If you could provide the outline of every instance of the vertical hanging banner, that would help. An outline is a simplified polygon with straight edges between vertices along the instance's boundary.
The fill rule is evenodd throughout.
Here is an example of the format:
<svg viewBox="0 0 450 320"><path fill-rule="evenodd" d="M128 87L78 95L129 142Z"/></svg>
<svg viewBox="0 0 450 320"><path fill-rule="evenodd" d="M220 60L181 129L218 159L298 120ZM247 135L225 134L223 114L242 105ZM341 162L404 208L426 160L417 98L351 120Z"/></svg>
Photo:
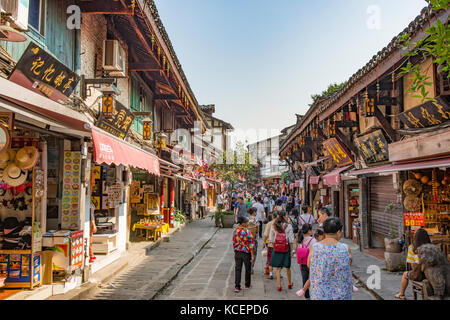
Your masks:
<svg viewBox="0 0 450 320"><path fill-rule="evenodd" d="M65 151L64 154L63 181L62 204L62 217L61 228L67 230L80 230L80 208L79 206L80 192L81 152L77 152Z"/></svg>

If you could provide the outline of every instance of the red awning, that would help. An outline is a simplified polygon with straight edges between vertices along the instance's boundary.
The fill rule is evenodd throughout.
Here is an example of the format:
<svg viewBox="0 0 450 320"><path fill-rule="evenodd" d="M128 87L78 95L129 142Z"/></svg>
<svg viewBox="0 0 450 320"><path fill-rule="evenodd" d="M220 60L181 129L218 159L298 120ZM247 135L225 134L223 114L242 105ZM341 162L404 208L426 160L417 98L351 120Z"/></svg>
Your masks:
<svg viewBox="0 0 450 320"><path fill-rule="evenodd" d="M346 166L338 168L323 176L323 178L324 184L329 186L332 185L339 185L340 179L340 173L350 168L352 166L350 165L348 166Z"/></svg>
<svg viewBox="0 0 450 320"><path fill-rule="evenodd" d="M92 136L94 147L94 161L99 164L102 163L120 165L129 165L146 170L151 173L160 176L160 171L159 158L145 151L115 137L99 129L92 129Z"/></svg>
<svg viewBox="0 0 450 320"><path fill-rule="evenodd" d="M310 176L309 179L309 183L312 184L319 184L320 176Z"/></svg>
<svg viewBox="0 0 450 320"><path fill-rule="evenodd" d="M431 160L406 163L398 164L392 164L369 168L360 170L350 171L349 174L354 175L359 175L373 173L390 173L394 172L412 170L432 168L441 167L450 167L450 157L446 157L444 158L440 158Z"/></svg>

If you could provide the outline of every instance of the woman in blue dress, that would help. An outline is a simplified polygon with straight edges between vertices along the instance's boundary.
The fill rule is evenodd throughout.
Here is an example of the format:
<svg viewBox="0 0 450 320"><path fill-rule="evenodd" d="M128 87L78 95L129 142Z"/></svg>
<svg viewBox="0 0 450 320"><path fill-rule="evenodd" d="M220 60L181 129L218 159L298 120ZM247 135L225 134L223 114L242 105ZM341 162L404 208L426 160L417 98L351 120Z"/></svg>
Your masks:
<svg viewBox="0 0 450 320"><path fill-rule="evenodd" d="M339 240L342 236L343 225L339 218L335 217L330 217L323 223L323 227L325 234L325 239L322 241L313 245L308 258L308 266L310 269L310 282L311 280L310 294L311 300L351 300L353 287L351 269L351 252L347 245L339 242Z"/></svg>

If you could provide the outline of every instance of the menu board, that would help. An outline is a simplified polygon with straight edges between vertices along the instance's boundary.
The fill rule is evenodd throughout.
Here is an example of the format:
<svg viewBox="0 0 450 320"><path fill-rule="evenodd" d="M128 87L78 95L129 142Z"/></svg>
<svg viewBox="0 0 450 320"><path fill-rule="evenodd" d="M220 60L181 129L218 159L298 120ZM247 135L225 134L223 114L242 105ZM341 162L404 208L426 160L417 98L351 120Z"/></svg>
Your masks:
<svg viewBox="0 0 450 320"><path fill-rule="evenodd" d="M70 256L71 261L70 263L71 267L71 271L72 271L81 267L83 262L83 231L81 230L82 231L72 232L71 235L71 248L70 246L71 254L71 258Z"/></svg>
<svg viewBox="0 0 450 320"><path fill-rule="evenodd" d="M103 196L103 200L102 209L106 209L115 208L119 206L122 202L122 196L123 184L121 183L116 183L109 185L105 185L105 191Z"/></svg>
<svg viewBox="0 0 450 320"><path fill-rule="evenodd" d="M80 209L79 205L80 191L80 184L81 152L77 152L65 151L64 154L63 187L62 208L62 216L61 227L65 230L80 230Z"/></svg>

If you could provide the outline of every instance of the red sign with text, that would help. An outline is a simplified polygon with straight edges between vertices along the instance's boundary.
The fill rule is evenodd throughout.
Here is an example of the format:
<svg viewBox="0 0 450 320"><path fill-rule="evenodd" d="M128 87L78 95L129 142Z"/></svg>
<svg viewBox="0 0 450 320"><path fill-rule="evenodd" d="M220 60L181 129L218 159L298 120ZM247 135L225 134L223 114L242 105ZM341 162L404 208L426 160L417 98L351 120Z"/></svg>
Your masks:
<svg viewBox="0 0 450 320"><path fill-rule="evenodd" d="M425 218L424 213L418 212L405 212L404 215L404 225L405 227L418 226L422 227L425 226Z"/></svg>

